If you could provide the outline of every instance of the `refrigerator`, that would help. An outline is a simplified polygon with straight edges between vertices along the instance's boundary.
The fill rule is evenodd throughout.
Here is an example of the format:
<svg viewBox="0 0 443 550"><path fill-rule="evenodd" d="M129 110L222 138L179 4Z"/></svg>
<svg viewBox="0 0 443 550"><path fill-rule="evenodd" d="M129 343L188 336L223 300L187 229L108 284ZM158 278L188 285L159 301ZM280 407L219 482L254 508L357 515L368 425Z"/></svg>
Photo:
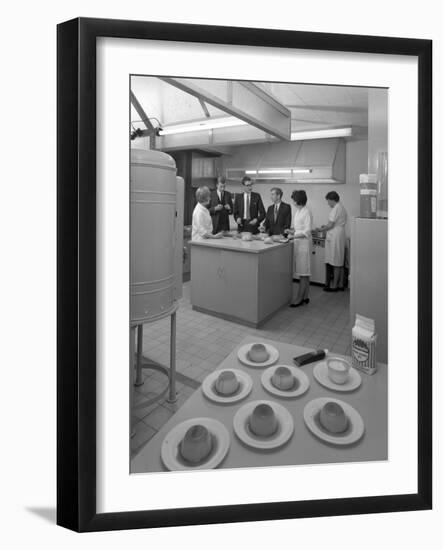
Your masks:
<svg viewBox="0 0 443 550"><path fill-rule="evenodd" d="M375 218L353 218L351 226L351 243L350 288L350 302L351 322L354 326L356 313L360 314L375 320L375 324L377 335L377 362L387 363L388 359L388 220Z"/></svg>

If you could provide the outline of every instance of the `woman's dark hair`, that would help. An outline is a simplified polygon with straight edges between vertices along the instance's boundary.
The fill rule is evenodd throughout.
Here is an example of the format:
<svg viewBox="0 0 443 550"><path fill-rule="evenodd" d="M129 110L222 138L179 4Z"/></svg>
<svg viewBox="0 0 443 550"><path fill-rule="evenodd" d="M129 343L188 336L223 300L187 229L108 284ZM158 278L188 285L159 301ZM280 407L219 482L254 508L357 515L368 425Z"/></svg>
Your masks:
<svg viewBox="0 0 443 550"><path fill-rule="evenodd" d="M292 192L291 197L296 204L300 206L305 206L307 202L307 196L305 191L303 190L296 190Z"/></svg>
<svg viewBox="0 0 443 550"><path fill-rule="evenodd" d="M326 200L331 200L337 202L339 202L340 198L337 192L333 191L329 191L331 192L328 192L326 196L325 195Z"/></svg>

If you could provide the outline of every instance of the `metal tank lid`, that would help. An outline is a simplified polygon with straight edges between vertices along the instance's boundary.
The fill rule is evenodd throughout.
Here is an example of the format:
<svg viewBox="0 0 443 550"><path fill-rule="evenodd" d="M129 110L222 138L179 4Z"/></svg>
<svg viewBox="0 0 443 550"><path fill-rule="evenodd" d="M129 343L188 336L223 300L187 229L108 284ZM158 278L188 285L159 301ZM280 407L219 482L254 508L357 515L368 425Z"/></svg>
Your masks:
<svg viewBox="0 0 443 550"><path fill-rule="evenodd" d="M131 163L152 165L156 165L164 167L168 167L175 170L176 166L174 159L169 155L163 152L155 150L151 150L137 149L133 148L135 149L131 149Z"/></svg>

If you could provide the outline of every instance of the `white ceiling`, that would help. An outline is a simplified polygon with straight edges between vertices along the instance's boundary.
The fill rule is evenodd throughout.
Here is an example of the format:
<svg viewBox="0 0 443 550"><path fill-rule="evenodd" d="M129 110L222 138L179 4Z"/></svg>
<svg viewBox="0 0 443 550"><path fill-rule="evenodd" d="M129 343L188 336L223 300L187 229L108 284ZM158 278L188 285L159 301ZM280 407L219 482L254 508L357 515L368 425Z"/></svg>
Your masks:
<svg viewBox="0 0 443 550"><path fill-rule="evenodd" d="M368 88L349 87L303 84L271 83L255 82L258 86L274 97L291 111L292 131L298 131L345 126L353 126L356 134L363 134L367 133L368 115ZM131 79L131 88L149 118L156 118L163 125L199 120L206 118L205 110L197 98L156 77L136 76ZM211 117L218 117L227 114L205 102L206 108ZM132 106L131 115L134 126L144 128L144 124L135 122L140 118Z"/></svg>
<svg viewBox="0 0 443 550"><path fill-rule="evenodd" d="M259 83L260 86L291 110L292 131L299 131L307 129L317 129L332 126L350 126L367 127L368 121L368 88L301 84L271 83Z"/></svg>
<svg viewBox="0 0 443 550"><path fill-rule="evenodd" d="M146 113L149 118L156 117L161 123L161 125L166 125L198 120L206 118L205 113L198 99L195 97L163 81L156 77L150 77L139 76L131 78L131 88ZM212 117L226 116L224 112L206 103L206 107ZM140 118L132 106L131 113L132 121L136 121Z"/></svg>

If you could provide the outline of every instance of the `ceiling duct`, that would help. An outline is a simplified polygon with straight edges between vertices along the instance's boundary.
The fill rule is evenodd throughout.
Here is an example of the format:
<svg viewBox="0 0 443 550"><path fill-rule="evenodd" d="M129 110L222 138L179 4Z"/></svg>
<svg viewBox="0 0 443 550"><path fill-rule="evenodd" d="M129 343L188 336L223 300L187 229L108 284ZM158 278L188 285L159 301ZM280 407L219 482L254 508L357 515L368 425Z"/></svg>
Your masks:
<svg viewBox="0 0 443 550"><path fill-rule="evenodd" d="M344 139L340 138L248 145L237 148L234 154L224 159L224 170L229 180L238 181L245 175L249 175L254 181L267 180L280 181L290 183L328 183L339 184L345 182L345 171L346 145Z"/></svg>

